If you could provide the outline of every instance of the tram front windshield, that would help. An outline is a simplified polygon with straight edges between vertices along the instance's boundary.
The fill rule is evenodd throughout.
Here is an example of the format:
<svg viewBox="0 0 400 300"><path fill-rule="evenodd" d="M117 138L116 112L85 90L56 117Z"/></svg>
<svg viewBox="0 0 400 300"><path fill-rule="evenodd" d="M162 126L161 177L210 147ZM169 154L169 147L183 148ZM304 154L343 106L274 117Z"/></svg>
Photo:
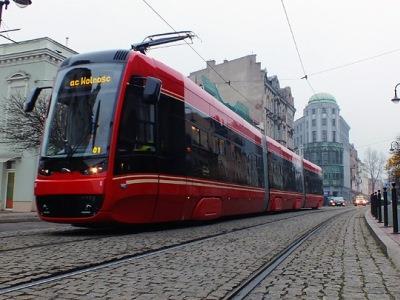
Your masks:
<svg viewBox="0 0 400 300"><path fill-rule="evenodd" d="M107 154L109 146L111 125L123 66L122 64L89 64L68 68L60 71L57 77L53 91L51 105L47 122L44 143L42 150L42 156L49 157L64 157L103 156Z"/></svg>

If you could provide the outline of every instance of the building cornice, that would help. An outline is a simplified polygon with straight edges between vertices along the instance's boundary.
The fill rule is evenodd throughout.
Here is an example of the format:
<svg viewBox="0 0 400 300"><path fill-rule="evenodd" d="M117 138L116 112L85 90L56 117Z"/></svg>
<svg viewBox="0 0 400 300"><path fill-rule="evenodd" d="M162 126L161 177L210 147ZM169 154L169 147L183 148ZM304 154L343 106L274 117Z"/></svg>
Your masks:
<svg viewBox="0 0 400 300"><path fill-rule="evenodd" d="M55 65L58 65L67 58L47 48L42 48L44 49L39 49L8 54L4 55L0 55L0 65L4 66L5 65L11 65L23 63L30 63L36 61L43 60L43 59Z"/></svg>

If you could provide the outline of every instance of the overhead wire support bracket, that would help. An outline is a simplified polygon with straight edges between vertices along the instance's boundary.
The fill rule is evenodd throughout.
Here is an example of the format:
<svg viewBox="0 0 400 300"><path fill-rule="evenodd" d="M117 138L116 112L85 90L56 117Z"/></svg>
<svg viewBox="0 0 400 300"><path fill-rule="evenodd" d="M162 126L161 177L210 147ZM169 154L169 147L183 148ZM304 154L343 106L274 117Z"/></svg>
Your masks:
<svg viewBox="0 0 400 300"><path fill-rule="evenodd" d="M191 31L177 31L179 32L174 32L159 34L151 35L145 38L141 43L133 44L131 47L132 50L141 52L141 53L145 54L148 49L155 46L171 43L175 42L189 38L192 42L192 39L197 36Z"/></svg>

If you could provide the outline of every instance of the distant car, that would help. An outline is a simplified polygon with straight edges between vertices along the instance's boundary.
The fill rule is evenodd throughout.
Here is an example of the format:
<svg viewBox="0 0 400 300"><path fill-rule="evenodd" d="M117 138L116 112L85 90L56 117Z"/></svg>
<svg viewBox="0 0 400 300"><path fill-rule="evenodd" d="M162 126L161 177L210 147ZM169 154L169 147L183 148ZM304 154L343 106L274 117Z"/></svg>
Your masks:
<svg viewBox="0 0 400 300"><path fill-rule="evenodd" d="M345 201L343 197L331 197L329 203L330 206L346 206Z"/></svg>
<svg viewBox="0 0 400 300"><path fill-rule="evenodd" d="M357 195L354 200L354 205L356 206L360 205L365 206L367 205L367 199L362 195Z"/></svg>

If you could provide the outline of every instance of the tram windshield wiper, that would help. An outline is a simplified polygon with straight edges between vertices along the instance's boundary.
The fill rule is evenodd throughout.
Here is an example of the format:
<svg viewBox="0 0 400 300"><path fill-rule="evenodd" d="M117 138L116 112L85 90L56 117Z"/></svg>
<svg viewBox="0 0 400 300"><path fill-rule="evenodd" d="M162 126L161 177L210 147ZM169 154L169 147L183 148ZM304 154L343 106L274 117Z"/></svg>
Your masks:
<svg viewBox="0 0 400 300"><path fill-rule="evenodd" d="M98 125L99 114L100 110L101 100L99 100L98 103L95 114L94 120L92 122L92 127L91 131L92 139L92 148L94 148L95 144L96 137Z"/></svg>

